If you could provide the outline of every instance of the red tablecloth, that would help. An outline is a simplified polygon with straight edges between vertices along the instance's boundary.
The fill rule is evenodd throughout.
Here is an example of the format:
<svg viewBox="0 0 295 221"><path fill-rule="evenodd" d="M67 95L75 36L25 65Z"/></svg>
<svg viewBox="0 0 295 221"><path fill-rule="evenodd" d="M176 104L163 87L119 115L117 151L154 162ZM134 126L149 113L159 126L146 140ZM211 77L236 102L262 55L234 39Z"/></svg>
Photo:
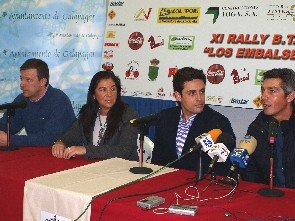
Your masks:
<svg viewBox="0 0 295 221"><path fill-rule="evenodd" d="M179 204L196 205L200 208L195 217L172 214L157 215L151 210L143 210L135 205L137 201L151 195L157 195L165 198L166 202L161 207L167 207L172 204L176 203L176 194L180 195L182 198L186 198L184 191L190 184L171 190L159 193L151 193L189 182L191 177L194 177L195 173L189 171L179 170L179 171L167 174L130 185L96 198L92 204L91 211L91 221L98 221L100 216L102 221L116 220L125 221L140 220L142 221L159 220L163 221L168 220L196 220L200 221L215 220L221 221L240 220L283 220L284 217L295 218L295 211L293 207L295 204L295 190L291 189L283 189L286 196L279 198L274 198L262 197L256 193L259 188L267 186L245 182L240 182L238 188L231 197L229 196L222 199L214 199L203 201L202 200L214 197L220 197L228 193L231 187L218 185L206 180L200 182L195 185L201 194L200 199L196 199L187 201L180 199ZM22 221L22 216L24 184L26 180L64 170L96 162L77 157L70 160L59 159L52 157L50 148L37 148L22 148L18 150L10 152L0 152L0 220L11 221ZM147 195L136 196L115 200L106 207L104 212L101 216L101 211L105 204L112 200L124 196L147 193ZM196 195L196 190L190 189L191 195ZM231 212L230 216L226 217L224 212Z"/></svg>
<svg viewBox="0 0 295 221"><path fill-rule="evenodd" d="M278 198L263 197L258 194L256 190L268 186L252 183L244 182L240 182L236 190L233 195L220 199L213 199L202 201L204 199L221 197L230 192L231 186L221 185L205 180L200 182L195 185L198 189L201 195L199 200L195 199L186 201L180 199L178 204L191 205L196 205L200 208L198 212L194 217L174 214L168 214L159 215L154 213L153 210L143 210L135 205L137 201L146 197L146 196L136 196L114 201L107 206L101 217L101 210L110 200L125 196L134 194L149 193L147 196L152 195L156 195L165 198L166 202L160 206L166 208L170 205L176 203L176 197L175 193L179 194L182 198L191 198L185 195L185 189L192 184L188 184L173 190L153 194L151 193L189 182L195 173L189 171L179 170L179 171L167 174L137 183L120 189L96 199L92 204L91 221L98 221L100 216L102 221L114 220L127 221L138 220L142 221L189 220L207 221L210 220L226 221L235 220L284 220L277 217L293 217L295 220L295 190L289 189L283 189L285 196ZM193 189L189 189L190 195L197 195L197 191ZM225 216L225 212L230 212L231 216Z"/></svg>
<svg viewBox="0 0 295 221"><path fill-rule="evenodd" d="M81 157L73 158L69 160L55 158L51 154L51 149L47 147L28 147L6 152L0 150L0 221L21 221L22 219L23 197L25 181L33 178L76 167L95 162L94 160L86 160Z"/></svg>

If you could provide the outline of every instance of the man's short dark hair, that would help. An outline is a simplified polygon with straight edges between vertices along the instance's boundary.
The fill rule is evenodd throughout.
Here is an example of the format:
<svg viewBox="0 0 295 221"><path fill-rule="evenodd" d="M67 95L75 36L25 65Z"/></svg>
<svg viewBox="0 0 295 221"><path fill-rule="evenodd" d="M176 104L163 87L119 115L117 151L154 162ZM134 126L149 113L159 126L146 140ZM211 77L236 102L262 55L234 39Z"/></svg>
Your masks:
<svg viewBox="0 0 295 221"><path fill-rule="evenodd" d="M281 79L283 84L282 87L286 96L288 95L295 90L295 72L291 69L286 68L282 68L280 69L275 69L269 70L263 73L263 80L268 79L275 78L279 78Z"/></svg>
<svg viewBox="0 0 295 221"><path fill-rule="evenodd" d="M40 59L33 58L31 59L26 60L20 68L20 71L31 69L36 69L37 71L37 76L40 81L43 78L47 79L46 86L49 84L49 70L48 66L45 62Z"/></svg>
<svg viewBox="0 0 295 221"><path fill-rule="evenodd" d="M173 89L181 94L184 87L184 83L195 79L199 79L202 80L206 85L206 77L203 71L201 70L190 67L183 67L176 72L173 77Z"/></svg>

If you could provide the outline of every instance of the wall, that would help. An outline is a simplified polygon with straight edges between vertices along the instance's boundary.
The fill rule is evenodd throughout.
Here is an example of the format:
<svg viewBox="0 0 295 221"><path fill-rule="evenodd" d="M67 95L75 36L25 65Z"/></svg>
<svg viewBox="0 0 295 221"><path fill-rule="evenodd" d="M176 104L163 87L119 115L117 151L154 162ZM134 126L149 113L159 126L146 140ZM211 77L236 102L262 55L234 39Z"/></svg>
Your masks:
<svg viewBox="0 0 295 221"><path fill-rule="evenodd" d="M242 138L246 135L247 129L249 125L256 117L261 110L250 109L236 108L231 107L213 106L211 105L212 108L227 117L231 122L234 132L235 132L237 144L239 143Z"/></svg>

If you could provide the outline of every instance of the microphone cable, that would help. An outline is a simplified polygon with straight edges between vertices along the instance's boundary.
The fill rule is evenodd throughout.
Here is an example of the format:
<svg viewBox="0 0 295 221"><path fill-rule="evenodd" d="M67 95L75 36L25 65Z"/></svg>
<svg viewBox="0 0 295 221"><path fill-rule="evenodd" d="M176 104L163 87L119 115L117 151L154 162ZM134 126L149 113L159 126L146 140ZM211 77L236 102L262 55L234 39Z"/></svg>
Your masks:
<svg viewBox="0 0 295 221"><path fill-rule="evenodd" d="M174 164L182 159L192 152L196 150L197 149L190 148L190 150L185 153L175 160L159 168L159 169L152 172L151 173L137 179L132 181L128 182L127 183L114 188L99 194L93 197L92 199L81 214L73 221L77 221L84 215L96 198L98 198L108 193L123 187L136 183L152 176L158 173L168 167ZM193 182L197 182L195 181L189 181L188 183ZM187 183L185 184L181 184L183 185L186 185ZM112 202L111 200L110 204ZM178 187L173 187L176 188ZM162 192L164 192L163 190ZM100 218L99 220L101 220Z"/></svg>
<svg viewBox="0 0 295 221"><path fill-rule="evenodd" d="M108 205L109 205L113 202L121 199L125 199L131 197L140 196L151 195L155 194L172 190L189 184L194 183L194 187L199 181L203 180L204 179L211 181L205 177L209 174L207 172L201 179L201 180L191 180L182 184L175 186L159 190L153 192L139 193L135 194L131 194L114 198L110 199L107 203L104 204L101 210L98 221L101 221L103 216L103 214ZM171 165L195 150L191 148L191 149L179 158L176 160L164 166L153 173L154 174L163 169ZM235 183L235 185L232 189L229 194L227 194L220 198L223 198L230 195L234 193L235 190L242 191L242 192L255 193L255 192L247 190L239 189L237 187L237 183L234 179ZM218 185L226 187L227 186L228 188L228 185L223 184L216 182L214 182ZM210 200L215 198L209 198L204 200L205 201Z"/></svg>
<svg viewBox="0 0 295 221"><path fill-rule="evenodd" d="M111 199L102 207L98 221L101 221L102 219L103 214L107 206L113 202L117 200L123 199L131 197L140 196L151 195L155 194L172 190L195 182L196 181L189 181L182 184L168 188L152 192L144 193L132 194L119 197Z"/></svg>

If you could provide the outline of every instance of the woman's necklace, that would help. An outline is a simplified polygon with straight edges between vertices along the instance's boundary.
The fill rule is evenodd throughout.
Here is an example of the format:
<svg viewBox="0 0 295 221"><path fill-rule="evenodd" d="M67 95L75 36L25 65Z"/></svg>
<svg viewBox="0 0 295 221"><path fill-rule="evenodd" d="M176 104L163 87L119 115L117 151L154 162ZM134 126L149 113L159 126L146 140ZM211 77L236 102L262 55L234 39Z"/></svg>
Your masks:
<svg viewBox="0 0 295 221"><path fill-rule="evenodd" d="M100 127L98 135L98 139L97 144L98 145L100 144L102 140L107 127L107 122L106 120L104 124L102 124L101 117L100 113L98 111L98 116Z"/></svg>

